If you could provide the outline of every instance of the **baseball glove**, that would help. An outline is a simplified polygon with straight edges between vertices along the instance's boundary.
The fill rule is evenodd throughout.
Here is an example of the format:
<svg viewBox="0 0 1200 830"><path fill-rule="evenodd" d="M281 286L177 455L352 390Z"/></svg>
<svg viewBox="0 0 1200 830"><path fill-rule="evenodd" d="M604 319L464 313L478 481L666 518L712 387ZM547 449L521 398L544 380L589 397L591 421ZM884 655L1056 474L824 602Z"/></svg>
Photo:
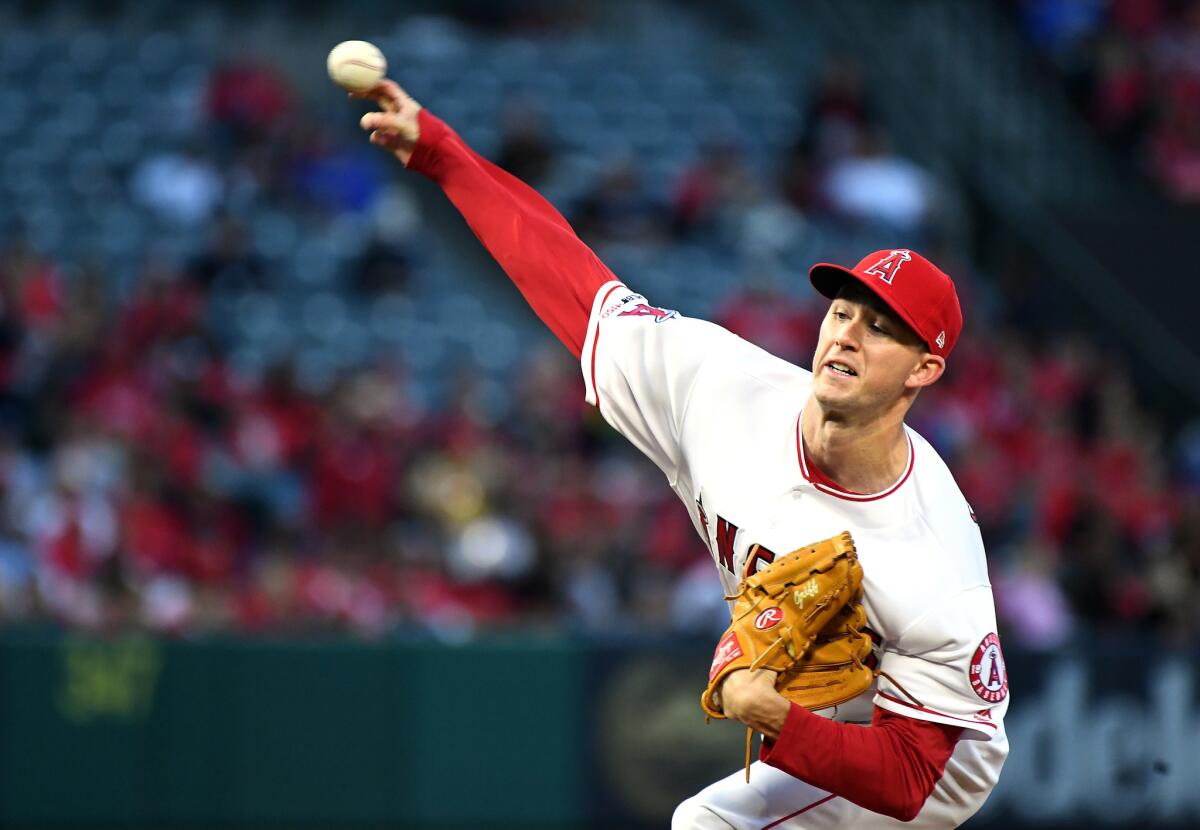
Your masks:
<svg viewBox="0 0 1200 830"><path fill-rule="evenodd" d="M866 617L862 604L862 571L850 533L844 533L792 552L742 582L735 600L732 622L716 648L707 686L701 697L701 706L709 717L724 718L717 690L728 673L740 669L769 669L777 673L775 689L786 698L815 711L847 701L868 689L873 680L873 671L866 665L873 643L865 631Z"/></svg>

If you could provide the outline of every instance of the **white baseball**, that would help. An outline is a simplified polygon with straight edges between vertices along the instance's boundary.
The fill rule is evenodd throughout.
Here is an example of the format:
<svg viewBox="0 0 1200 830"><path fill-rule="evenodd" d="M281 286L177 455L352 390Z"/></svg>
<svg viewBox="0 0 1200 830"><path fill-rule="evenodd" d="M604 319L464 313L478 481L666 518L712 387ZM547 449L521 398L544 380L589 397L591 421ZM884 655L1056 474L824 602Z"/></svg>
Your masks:
<svg viewBox="0 0 1200 830"><path fill-rule="evenodd" d="M362 92L374 86L387 74L387 60L377 46L369 42L358 40L348 40L337 44L330 52L327 59L328 74L333 81L351 92Z"/></svg>

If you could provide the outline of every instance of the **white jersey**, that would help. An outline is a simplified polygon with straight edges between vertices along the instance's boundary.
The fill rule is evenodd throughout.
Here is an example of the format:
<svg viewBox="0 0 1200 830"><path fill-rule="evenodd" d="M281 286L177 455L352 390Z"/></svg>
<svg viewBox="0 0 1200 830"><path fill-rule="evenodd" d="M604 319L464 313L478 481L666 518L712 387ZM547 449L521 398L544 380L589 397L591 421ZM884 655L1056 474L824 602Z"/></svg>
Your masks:
<svg viewBox="0 0 1200 830"><path fill-rule="evenodd" d="M925 810L951 809L955 825L977 810L997 779L1008 748L1002 721L1008 704L1007 678L996 632L995 611L980 532L971 510L942 459L920 435L908 428L909 459L899 479L882 492L866 495L846 493L829 484L808 463L800 436L800 414L812 390L812 373L777 358L716 325L657 308L618 282L606 284L596 297L581 360L588 399L604 417L662 469L713 556L723 587L731 595L743 577L796 548L850 530L864 571L864 603L881 670L875 685L861 697L823 713L842 721L869 722L873 705L914 718L962 727L965 731Z"/></svg>

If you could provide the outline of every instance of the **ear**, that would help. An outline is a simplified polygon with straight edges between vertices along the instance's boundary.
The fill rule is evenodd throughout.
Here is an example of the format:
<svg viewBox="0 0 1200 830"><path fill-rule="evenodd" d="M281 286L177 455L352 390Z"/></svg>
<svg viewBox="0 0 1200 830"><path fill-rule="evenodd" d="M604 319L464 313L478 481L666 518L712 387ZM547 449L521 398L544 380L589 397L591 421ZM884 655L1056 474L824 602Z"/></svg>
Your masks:
<svg viewBox="0 0 1200 830"><path fill-rule="evenodd" d="M915 365L905 382L905 387L909 389L919 389L931 385L941 377L945 368L945 358L926 351L922 351L919 362Z"/></svg>

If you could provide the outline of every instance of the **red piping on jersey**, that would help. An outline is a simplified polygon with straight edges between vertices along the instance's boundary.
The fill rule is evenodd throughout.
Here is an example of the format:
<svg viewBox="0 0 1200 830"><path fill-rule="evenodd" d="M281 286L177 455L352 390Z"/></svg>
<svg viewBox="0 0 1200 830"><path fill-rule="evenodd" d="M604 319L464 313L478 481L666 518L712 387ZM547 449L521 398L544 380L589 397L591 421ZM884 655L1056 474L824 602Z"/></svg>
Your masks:
<svg viewBox="0 0 1200 830"><path fill-rule="evenodd" d="M597 410L600 410L600 395L596 380L596 360L598 348L598 343L600 335L600 319L598 315L596 323L595 333L593 338L591 360L591 385L595 395ZM619 284L613 286L604 296L598 308L598 312L602 312L605 305L613 292L626 287Z"/></svg>
<svg viewBox="0 0 1200 830"><path fill-rule="evenodd" d="M823 798L775 821L770 824L764 826L761 830L770 830L776 827L782 823L819 806L838 796L834 794L829 794Z"/></svg>
<svg viewBox="0 0 1200 830"><path fill-rule="evenodd" d="M882 692L878 692L878 695L890 702L902 705L907 707L924 713L946 718L963 723L969 724L974 727L988 727L994 730L997 728L996 724L983 721L974 721L961 718L910 703Z"/></svg>
<svg viewBox="0 0 1200 830"><path fill-rule="evenodd" d="M810 482L816 485L821 485L826 488L837 491L848 496L853 496L858 497L866 495L872 495L849 490L840 486L815 465L810 463L806 465L806 469Z"/></svg>
<svg viewBox="0 0 1200 830"><path fill-rule="evenodd" d="M796 443L798 461L803 478L821 492L846 500L858 502L867 502L881 499L897 491L905 482L911 474L915 465L915 453L911 438L906 434L909 450L908 463L904 472L897 482L886 490L873 494L859 494L825 484L809 469L803 444L801 429L802 412L796 419Z"/></svg>

